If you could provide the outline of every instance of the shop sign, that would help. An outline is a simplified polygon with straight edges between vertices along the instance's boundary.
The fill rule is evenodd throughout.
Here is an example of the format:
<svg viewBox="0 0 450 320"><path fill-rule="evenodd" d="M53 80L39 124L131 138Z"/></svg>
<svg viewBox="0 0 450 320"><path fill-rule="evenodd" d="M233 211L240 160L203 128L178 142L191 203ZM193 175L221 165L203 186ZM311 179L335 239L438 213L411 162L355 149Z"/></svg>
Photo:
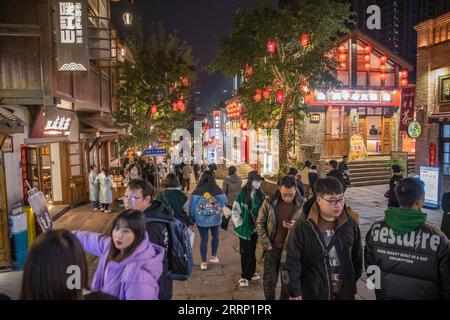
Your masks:
<svg viewBox="0 0 450 320"><path fill-rule="evenodd" d="M399 130L402 131L406 131L410 122L414 120L414 106L415 88L413 87L409 87L411 88L406 88L402 89L402 96L400 112L400 119Z"/></svg>
<svg viewBox="0 0 450 320"><path fill-rule="evenodd" d="M389 103L393 102L393 93L388 91L375 91L353 90L335 90L325 93L320 91L316 92L315 97L315 102L330 102L337 103L348 102L357 104L360 103Z"/></svg>
<svg viewBox="0 0 450 320"><path fill-rule="evenodd" d="M28 174L27 155L27 150L26 145L21 145L21 159L22 179L22 188L23 196L25 204L28 204L28 200L27 185L28 181L27 180Z"/></svg>
<svg viewBox="0 0 450 320"><path fill-rule="evenodd" d="M434 167L438 166L437 165L437 157L436 155L437 151L436 144L434 143L430 143L429 146L429 166Z"/></svg>
<svg viewBox="0 0 450 320"><path fill-rule="evenodd" d="M350 161L357 160L361 160L366 158L367 156L367 152L363 137L359 134L356 134L351 137L350 142L350 146L349 159Z"/></svg>
<svg viewBox="0 0 450 320"><path fill-rule="evenodd" d="M410 138L416 139L420 136L422 129L422 128L419 122L415 121L410 122L407 129L407 133Z"/></svg>
<svg viewBox="0 0 450 320"><path fill-rule="evenodd" d="M214 124L213 122L214 128L214 135L216 140L220 139L219 138L221 128L220 121L220 116L221 112L219 111L214 111L213 114L213 118Z"/></svg>
<svg viewBox="0 0 450 320"><path fill-rule="evenodd" d="M439 205L439 174L440 176L439 168L422 166L420 168L420 180L424 181L425 187L425 203L424 201L425 206L433 208L437 208Z"/></svg>
<svg viewBox="0 0 450 320"><path fill-rule="evenodd" d="M241 118L240 128L243 130L248 130L250 126L248 119L244 118Z"/></svg>
<svg viewBox="0 0 450 320"><path fill-rule="evenodd" d="M310 122L315 123L321 122L320 121L320 114L318 113L313 113L315 114L311 114L310 117Z"/></svg>
<svg viewBox="0 0 450 320"><path fill-rule="evenodd" d="M88 35L87 22L87 0L78 0L76 1L57 1L57 20L56 24L57 30L56 58L58 71L87 71L89 64Z"/></svg>
<svg viewBox="0 0 450 320"><path fill-rule="evenodd" d="M8 135L6 135L1 145L1 151L5 153L12 153L13 151L13 137Z"/></svg>
<svg viewBox="0 0 450 320"><path fill-rule="evenodd" d="M75 117L75 113L73 111L69 111L56 108L49 109L51 108L44 109L43 107L40 111L33 125L30 136L32 138L59 137L69 136L72 123Z"/></svg>

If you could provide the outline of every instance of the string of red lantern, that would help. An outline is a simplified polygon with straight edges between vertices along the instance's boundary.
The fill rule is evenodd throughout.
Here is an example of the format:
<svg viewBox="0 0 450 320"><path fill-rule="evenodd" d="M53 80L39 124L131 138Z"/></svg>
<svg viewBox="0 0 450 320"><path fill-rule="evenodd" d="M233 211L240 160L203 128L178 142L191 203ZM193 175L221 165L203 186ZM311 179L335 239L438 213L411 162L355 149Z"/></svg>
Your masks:
<svg viewBox="0 0 450 320"><path fill-rule="evenodd" d="M274 54L276 51L276 42L271 40L270 39L267 43L267 51L272 54Z"/></svg>

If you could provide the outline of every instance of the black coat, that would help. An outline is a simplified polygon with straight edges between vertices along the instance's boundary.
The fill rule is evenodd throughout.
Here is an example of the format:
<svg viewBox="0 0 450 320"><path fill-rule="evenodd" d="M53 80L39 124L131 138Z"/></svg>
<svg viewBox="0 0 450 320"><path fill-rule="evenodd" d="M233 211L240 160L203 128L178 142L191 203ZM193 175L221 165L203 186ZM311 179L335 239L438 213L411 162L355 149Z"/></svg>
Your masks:
<svg viewBox="0 0 450 320"><path fill-rule="evenodd" d="M150 242L151 242L165 248L166 252L163 264L163 272L158 282L159 290L158 300L170 300L172 297L172 280L169 279L167 275L169 270L169 263L167 254L169 254L168 250L169 242L169 232L168 227L165 223L153 222L146 222L146 228ZM149 208L144 211L145 216L148 217L161 218L169 220L173 220L174 218L173 210L167 208L164 204L157 200L154 200Z"/></svg>
<svg viewBox="0 0 450 320"><path fill-rule="evenodd" d="M388 207L400 207L398 202L394 191L395 187L397 184L403 177L402 175L393 175L390 180L389 187L388 195L389 197Z"/></svg>
<svg viewBox="0 0 450 320"><path fill-rule="evenodd" d="M385 220L374 224L367 234L364 257L366 268L371 265L380 266L381 276L380 289L375 291L377 299L396 300L400 299L413 300L432 300L443 299L450 300L450 251L448 239L437 228L427 223L421 224L414 230L403 236L395 236L392 229L387 225Z"/></svg>
<svg viewBox="0 0 450 320"><path fill-rule="evenodd" d="M347 184L345 179L344 178L343 173L336 169L332 170L327 174L327 177L331 176L336 178L342 183L344 190L345 191L347 187Z"/></svg>
<svg viewBox="0 0 450 320"><path fill-rule="evenodd" d="M308 217L302 214L295 227L289 233L285 245L281 261L282 279L291 297L302 296L304 300L332 300L332 294L330 274L331 270L330 262L325 247L325 242L317 225L318 209L316 203L311 210ZM362 251L360 231L355 221L349 216L344 207L344 211L338 219L338 226L331 241L334 245L340 261L340 271L341 287L338 299L353 299L356 292L356 283L362 272Z"/></svg>

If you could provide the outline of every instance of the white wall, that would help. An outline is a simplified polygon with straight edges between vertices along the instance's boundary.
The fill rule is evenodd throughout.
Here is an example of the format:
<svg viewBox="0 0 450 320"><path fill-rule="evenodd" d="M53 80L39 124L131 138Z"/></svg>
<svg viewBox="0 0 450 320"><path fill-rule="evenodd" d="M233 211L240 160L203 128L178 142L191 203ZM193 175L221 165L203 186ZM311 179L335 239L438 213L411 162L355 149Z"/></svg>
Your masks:
<svg viewBox="0 0 450 320"><path fill-rule="evenodd" d="M16 134L12 134L13 140L13 153L4 153L5 176L6 180L7 199L8 211L10 211L14 203L23 202L22 175L22 170L20 166L21 156L21 152L20 145L24 143L24 139L29 136L29 125L31 121L31 116L29 110L25 107L20 106L14 107L8 106L9 109L14 109L14 114L25 122L25 126L24 133Z"/></svg>
<svg viewBox="0 0 450 320"><path fill-rule="evenodd" d="M69 134L68 138L70 142L78 142L79 140L79 121L77 117L75 117L72 122L70 130L70 134Z"/></svg>
<svg viewBox="0 0 450 320"><path fill-rule="evenodd" d="M62 194L61 171L60 151L60 147L59 143L50 143L51 163L52 161L51 169L51 173L53 201L63 201Z"/></svg>

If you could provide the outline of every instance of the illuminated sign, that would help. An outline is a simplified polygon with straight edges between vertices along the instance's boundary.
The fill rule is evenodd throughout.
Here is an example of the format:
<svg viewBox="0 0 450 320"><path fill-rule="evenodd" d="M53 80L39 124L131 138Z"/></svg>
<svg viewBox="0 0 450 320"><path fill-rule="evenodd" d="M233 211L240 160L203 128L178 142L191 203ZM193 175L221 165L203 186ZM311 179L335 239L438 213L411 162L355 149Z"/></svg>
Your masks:
<svg viewBox="0 0 450 320"><path fill-rule="evenodd" d="M61 109L57 108L46 108L48 109L41 108L41 109L37 116L31 129L30 138L43 138L51 136L57 136L61 137L68 136L70 133L71 126L76 116L75 112Z"/></svg>
<svg viewBox="0 0 450 320"><path fill-rule="evenodd" d="M89 57L87 35L87 4L86 0L79 0L75 2L58 1L57 10L58 14L57 21L57 44L56 48L57 54L56 58L58 71L87 71L89 63Z"/></svg>
<svg viewBox="0 0 450 320"><path fill-rule="evenodd" d="M337 91L331 91L327 93L321 92L317 92L315 95L315 101L320 102L335 102L339 103L341 102L364 103L368 103L375 102L373 103L388 102L392 102L393 100L392 93L388 92L377 92L354 90L341 90Z"/></svg>
<svg viewBox="0 0 450 320"><path fill-rule="evenodd" d="M311 122L315 123L320 122L320 114L316 113L312 114L310 116L310 122Z"/></svg>
<svg viewBox="0 0 450 320"><path fill-rule="evenodd" d="M424 181L425 187L425 203L424 201L425 206L430 207L437 208L439 205L439 168L422 166L420 168L420 180Z"/></svg>
<svg viewBox="0 0 450 320"><path fill-rule="evenodd" d="M44 134L49 135L58 135L62 133L63 131L64 135L69 135L70 131L71 118L69 117L61 116L63 117L56 116L58 117L54 120L48 120L46 125L44 129Z"/></svg>
<svg viewBox="0 0 450 320"><path fill-rule="evenodd" d="M219 138L221 128L220 119L220 111L214 111L213 114L213 118L214 132L214 136L217 141Z"/></svg>
<svg viewBox="0 0 450 320"><path fill-rule="evenodd" d="M408 125L407 132L408 136L411 138L415 139L419 137L421 133L422 129L422 128L419 122L415 121L413 121Z"/></svg>

